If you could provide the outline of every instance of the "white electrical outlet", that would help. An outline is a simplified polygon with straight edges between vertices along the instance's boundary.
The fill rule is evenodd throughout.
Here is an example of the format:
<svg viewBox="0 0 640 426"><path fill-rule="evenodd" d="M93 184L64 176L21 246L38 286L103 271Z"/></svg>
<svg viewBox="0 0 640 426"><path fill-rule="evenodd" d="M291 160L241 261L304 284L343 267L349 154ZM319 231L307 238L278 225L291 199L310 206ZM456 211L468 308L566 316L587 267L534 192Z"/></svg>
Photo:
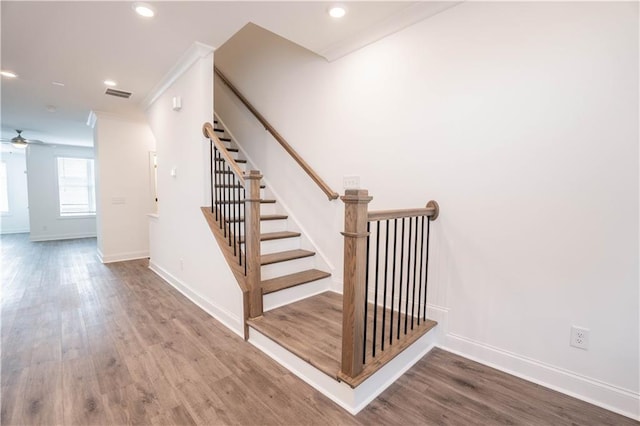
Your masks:
<svg viewBox="0 0 640 426"><path fill-rule="evenodd" d="M360 177L355 175L350 175L352 176L343 176L343 188L346 189L359 189L360 187Z"/></svg>
<svg viewBox="0 0 640 426"><path fill-rule="evenodd" d="M571 330L570 345L574 347L587 350L589 345L589 329L584 328L575 326L571 326Z"/></svg>

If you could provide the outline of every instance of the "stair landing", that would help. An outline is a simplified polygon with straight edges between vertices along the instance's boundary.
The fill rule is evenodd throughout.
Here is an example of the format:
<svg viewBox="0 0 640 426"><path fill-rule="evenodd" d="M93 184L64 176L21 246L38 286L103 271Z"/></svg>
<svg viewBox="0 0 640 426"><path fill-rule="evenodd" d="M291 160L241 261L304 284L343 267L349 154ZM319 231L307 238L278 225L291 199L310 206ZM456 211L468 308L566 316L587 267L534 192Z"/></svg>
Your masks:
<svg viewBox="0 0 640 426"><path fill-rule="evenodd" d="M334 292L325 292L267 312L260 317L248 320L248 325L280 345L324 373L336 380L346 382L354 388L373 374L404 349L434 327L438 323L430 320L424 321L398 343L390 347L386 346L384 351L380 351L380 339L379 335L381 328L382 308L378 308L377 323L378 331L376 357L371 360L372 344L373 304L369 304L366 352L367 359L371 361L359 376L353 379L340 376L342 333L342 295ZM388 330L389 324L387 315L387 324L385 328ZM404 315L400 321L404 324Z"/></svg>

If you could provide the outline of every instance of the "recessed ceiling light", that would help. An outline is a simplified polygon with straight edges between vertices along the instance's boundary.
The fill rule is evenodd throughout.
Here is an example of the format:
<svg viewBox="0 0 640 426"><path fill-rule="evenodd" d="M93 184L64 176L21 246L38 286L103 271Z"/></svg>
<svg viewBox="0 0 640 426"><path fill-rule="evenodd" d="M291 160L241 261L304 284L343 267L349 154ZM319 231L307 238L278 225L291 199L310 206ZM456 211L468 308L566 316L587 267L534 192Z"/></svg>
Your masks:
<svg viewBox="0 0 640 426"><path fill-rule="evenodd" d="M103 83L107 86L113 87L117 85L117 83L115 81L111 80L105 80Z"/></svg>
<svg viewBox="0 0 640 426"><path fill-rule="evenodd" d="M331 17L338 18L345 16L346 12L345 8L341 6L335 6L330 8L328 12Z"/></svg>
<svg viewBox="0 0 640 426"><path fill-rule="evenodd" d="M155 11L153 7L147 3L137 2L133 4L133 8L137 14L146 18L149 18L154 16L155 15Z"/></svg>
<svg viewBox="0 0 640 426"><path fill-rule="evenodd" d="M4 76L5 77L11 78L15 78L18 76L14 72L6 70L2 70L1 72L0 70L0 75Z"/></svg>
<svg viewBox="0 0 640 426"><path fill-rule="evenodd" d="M65 84L61 82L56 81L52 81L52 85L63 87L65 86Z"/></svg>

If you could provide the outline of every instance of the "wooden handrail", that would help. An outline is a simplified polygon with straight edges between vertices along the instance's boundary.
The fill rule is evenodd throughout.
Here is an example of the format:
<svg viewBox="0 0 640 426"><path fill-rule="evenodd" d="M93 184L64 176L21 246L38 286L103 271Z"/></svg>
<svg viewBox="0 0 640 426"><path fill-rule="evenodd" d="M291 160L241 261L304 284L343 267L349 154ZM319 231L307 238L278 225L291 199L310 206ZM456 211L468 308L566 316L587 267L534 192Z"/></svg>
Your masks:
<svg viewBox="0 0 640 426"><path fill-rule="evenodd" d="M241 185L245 187L244 173L235 160L231 155L223 143L219 139L216 134L211 123L205 123L203 126L203 132L204 136L210 139L221 153L223 157L229 166L231 170L238 179Z"/></svg>
<svg viewBox="0 0 640 426"><path fill-rule="evenodd" d="M392 219L401 218L421 216L428 216L430 220L434 220L438 217L439 211L439 206L436 201L430 200L427 204L425 208L409 209L387 210L368 212L368 221L388 220Z"/></svg>
<svg viewBox="0 0 640 426"><path fill-rule="evenodd" d="M252 105L242 94L226 77L217 67L214 67L215 74L219 76L223 83L229 87L229 88L256 118L265 128L278 142L285 150L302 168L327 196L331 200L337 199L340 195L331 189L319 176L311 167L275 129Z"/></svg>

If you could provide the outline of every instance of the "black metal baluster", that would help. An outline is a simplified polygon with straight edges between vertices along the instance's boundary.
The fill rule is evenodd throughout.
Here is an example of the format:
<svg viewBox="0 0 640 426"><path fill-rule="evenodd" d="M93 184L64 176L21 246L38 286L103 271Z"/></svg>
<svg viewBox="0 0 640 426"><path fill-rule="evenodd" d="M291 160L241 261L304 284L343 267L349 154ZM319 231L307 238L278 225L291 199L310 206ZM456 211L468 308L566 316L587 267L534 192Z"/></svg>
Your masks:
<svg viewBox="0 0 640 426"><path fill-rule="evenodd" d="M246 239L247 231L246 233L247 227L247 222L245 218L244 225L245 245L245 252L246 250ZM246 257L245 255L244 273L245 277L247 274L247 264ZM246 189L243 189L243 200L246 200ZM247 212L246 207L246 201L245 203L245 207L244 211L245 217Z"/></svg>
<svg viewBox="0 0 640 426"><path fill-rule="evenodd" d="M413 331L414 325L415 301L417 266L418 261L417 257L418 249L418 227L419 223L418 220L418 216L415 219L415 226L414 247L414 251L413 274L413 281L412 294L411 317L411 328Z"/></svg>
<svg viewBox="0 0 640 426"><path fill-rule="evenodd" d="M223 202L221 208L223 212L224 220L224 237L227 238L227 231L228 213L226 208L228 199L228 185L227 181L228 179L226 174L220 174L223 181ZM222 171L224 167L225 162L221 160Z"/></svg>
<svg viewBox="0 0 640 426"><path fill-rule="evenodd" d="M397 235L397 217L394 221L394 232L393 255L392 278L391 290L392 288L391 301L390 324L390 336L389 345L393 344L392 343L393 333L393 318L394 312L395 290L395 281L396 269Z"/></svg>
<svg viewBox="0 0 640 426"><path fill-rule="evenodd" d="M425 289L424 294L424 313L423 317L426 322L427 295L428 272L429 252L430 230L430 218L427 222L426 248L425 274L424 281L424 285Z"/></svg>
<svg viewBox="0 0 640 426"><path fill-rule="evenodd" d="M240 183L239 179L237 179L238 183L238 187L236 189L236 196L237 200L236 209L236 215L238 219L236 223L236 236L235 243L237 247L239 265L242 266L242 254L240 242L241 235L240 232L241 224L240 220L241 214Z"/></svg>
<svg viewBox="0 0 640 426"><path fill-rule="evenodd" d="M237 235L235 235L235 226L236 222L239 218L236 216L235 195L236 194L235 187L237 179L236 175L231 173L230 167L227 167L227 172L229 175L232 183L232 187L230 188L231 196L231 202L229 205L231 213L233 220L230 224L229 241L230 245L233 244L234 256L237 256L236 241ZM232 236L232 232L233 230L233 238Z"/></svg>
<svg viewBox="0 0 640 426"><path fill-rule="evenodd" d="M373 314L373 338L372 353L372 357L375 357L376 349L376 334L377 322L378 300L378 293L379 271L379 250L380 228L380 221L376 221L376 240L375 255L376 261L375 280Z"/></svg>
<svg viewBox="0 0 640 426"><path fill-rule="evenodd" d="M227 195L228 199L226 205L227 214L229 218L227 223L228 233L228 243L231 247L231 243L232 219L233 221L232 214L232 196L233 180L233 176L228 173L224 173L228 181L227 191ZM228 167L228 163L225 159L226 171L228 172L229 168Z"/></svg>
<svg viewBox="0 0 640 426"><path fill-rule="evenodd" d="M367 222L367 233L366 256L365 284L364 310L364 319L363 342L363 347L366 348L367 333L368 307L368 295L369 273L369 267L370 237L370 222ZM366 361L366 349L363 352L363 365Z"/></svg>
<svg viewBox="0 0 640 426"><path fill-rule="evenodd" d="M389 240L389 220L386 220L385 233L385 247L384 276L383 299L382 324L381 329L381 351L384 351L384 333L386 322L386 310L387 288L388 264Z"/></svg>
<svg viewBox="0 0 640 426"><path fill-rule="evenodd" d="M403 280L404 248L405 223L405 218L402 218L401 243L400 266L399 289L398 317L397 335L397 339L400 339L401 320L401 316L402 290Z"/></svg>
<svg viewBox="0 0 640 426"><path fill-rule="evenodd" d="M224 222L222 209L223 203L222 205L223 193L223 182L219 173L220 169L220 156L221 156L220 152L216 147L216 176L217 184L216 209L219 215L219 225L222 230L223 226L223 222Z"/></svg>
<svg viewBox="0 0 640 426"><path fill-rule="evenodd" d="M213 151L214 147L213 140L210 140L210 171L211 175L210 176L211 204L211 213L214 213L214 190L215 186L214 183L215 173L213 159ZM215 215L216 221L217 219L217 211Z"/></svg>
<svg viewBox="0 0 640 426"><path fill-rule="evenodd" d="M420 325L420 317L421 319L420 310L420 304L422 300L422 286L423 282L422 280L423 266L424 244L424 234L425 216L422 216L421 232L420 243L421 241L420 248L421 246L420 253L420 265L419 269L420 273L420 277L418 283L419 288L418 301L419 304L418 309L417 324Z"/></svg>
<svg viewBox="0 0 640 426"><path fill-rule="evenodd" d="M409 236L407 242L407 268L406 285L405 308L405 316L404 333L406 336L408 329L408 317L409 313L408 306L409 301L410 279L410 273L411 247L412 225L413 223L412 218L409 218Z"/></svg>

